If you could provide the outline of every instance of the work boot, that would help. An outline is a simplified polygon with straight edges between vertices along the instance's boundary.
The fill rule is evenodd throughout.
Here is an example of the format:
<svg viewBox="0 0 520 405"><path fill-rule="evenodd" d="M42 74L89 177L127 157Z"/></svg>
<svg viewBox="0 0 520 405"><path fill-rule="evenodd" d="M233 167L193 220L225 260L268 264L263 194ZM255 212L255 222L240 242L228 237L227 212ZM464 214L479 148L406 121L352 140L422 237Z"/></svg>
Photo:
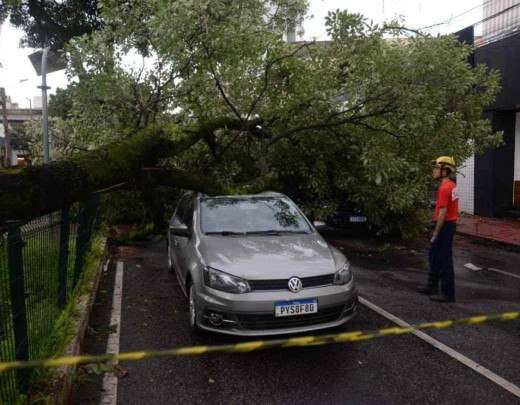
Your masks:
<svg viewBox="0 0 520 405"><path fill-rule="evenodd" d="M424 286L417 289L417 292L427 295L433 295L438 293L438 291L436 288L426 285L428 286Z"/></svg>
<svg viewBox="0 0 520 405"><path fill-rule="evenodd" d="M451 302L455 302L455 298L446 297L445 295L441 294L434 294L436 295L431 295L430 298L432 301L444 303Z"/></svg>

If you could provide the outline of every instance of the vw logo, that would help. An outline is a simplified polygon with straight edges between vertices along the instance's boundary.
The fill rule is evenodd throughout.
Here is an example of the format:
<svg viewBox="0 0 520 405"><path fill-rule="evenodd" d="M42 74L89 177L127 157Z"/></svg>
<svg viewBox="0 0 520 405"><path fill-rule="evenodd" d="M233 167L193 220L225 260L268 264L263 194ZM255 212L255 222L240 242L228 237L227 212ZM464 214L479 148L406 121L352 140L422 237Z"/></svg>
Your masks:
<svg viewBox="0 0 520 405"><path fill-rule="evenodd" d="M289 279L288 283L288 287L291 292L296 293L301 290L303 286L301 281L300 279L296 277L293 277Z"/></svg>

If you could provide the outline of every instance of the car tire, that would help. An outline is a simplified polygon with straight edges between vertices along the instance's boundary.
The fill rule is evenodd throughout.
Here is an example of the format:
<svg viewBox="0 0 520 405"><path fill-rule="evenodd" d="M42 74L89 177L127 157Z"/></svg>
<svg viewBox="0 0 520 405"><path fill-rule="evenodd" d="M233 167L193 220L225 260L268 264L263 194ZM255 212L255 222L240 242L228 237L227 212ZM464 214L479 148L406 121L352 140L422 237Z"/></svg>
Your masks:
<svg viewBox="0 0 520 405"><path fill-rule="evenodd" d="M195 288L193 284L192 283L189 287L188 293L189 313L189 323L190 329L194 332L199 332L200 328L198 326L197 307L195 297Z"/></svg>

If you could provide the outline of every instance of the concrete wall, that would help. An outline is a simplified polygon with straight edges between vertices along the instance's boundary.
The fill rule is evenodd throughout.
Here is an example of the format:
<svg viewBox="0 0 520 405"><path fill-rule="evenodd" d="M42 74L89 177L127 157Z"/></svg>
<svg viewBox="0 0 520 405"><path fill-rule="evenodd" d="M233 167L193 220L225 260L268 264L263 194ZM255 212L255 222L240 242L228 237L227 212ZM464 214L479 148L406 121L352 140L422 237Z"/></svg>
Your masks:
<svg viewBox="0 0 520 405"><path fill-rule="evenodd" d="M457 187L459 198L459 210L466 213L470 214L474 214L474 165L475 159L473 155L472 157L467 160L459 167L457 175Z"/></svg>

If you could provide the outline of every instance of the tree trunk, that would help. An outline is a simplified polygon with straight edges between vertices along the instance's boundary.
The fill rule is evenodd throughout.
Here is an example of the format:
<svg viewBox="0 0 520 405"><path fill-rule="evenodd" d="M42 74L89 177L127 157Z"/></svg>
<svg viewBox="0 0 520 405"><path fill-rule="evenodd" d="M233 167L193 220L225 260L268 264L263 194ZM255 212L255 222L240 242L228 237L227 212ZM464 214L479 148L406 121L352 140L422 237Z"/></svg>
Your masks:
<svg viewBox="0 0 520 405"><path fill-rule="evenodd" d="M151 168L162 159L177 155L188 149L202 139L208 139L219 127L237 131L254 133L258 132L262 121L258 119L244 121L226 117L220 117L210 121L202 122L181 128L172 125L156 131L148 129L143 130L129 139L111 144L103 148L83 153L69 160L52 162L48 164L20 169L0 170L0 225L8 220L33 218L65 207L74 202L84 200L94 192L114 189L126 183L132 182L145 180L154 185L164 185L200 191L210 194L216 194L225 192L218 185L202 176L176 169Z"/></svg>
<svg viewBox="0 0 520 405"><path fill-rule="evenodd" d="M99 150L90 151L66 161L58 161L45 165L0 171L0 223L14 219L28 219L54 211L77 201L83 200L96 191L122 183L137 181L143 174L142 168L154 165L161 159L179 154L199 141L202 135L198 131L184 132L174 130L169 136L163 132L152 133L146 129L130 139L109 145ZM159 179L156 183L153 179L153 171L148 170L145 177L156 184L163 182L173 186L204 191L215 189L214 185L197 176L177 170L170 171L172 178L168 179L165 171L157 171Z"/></svg>

